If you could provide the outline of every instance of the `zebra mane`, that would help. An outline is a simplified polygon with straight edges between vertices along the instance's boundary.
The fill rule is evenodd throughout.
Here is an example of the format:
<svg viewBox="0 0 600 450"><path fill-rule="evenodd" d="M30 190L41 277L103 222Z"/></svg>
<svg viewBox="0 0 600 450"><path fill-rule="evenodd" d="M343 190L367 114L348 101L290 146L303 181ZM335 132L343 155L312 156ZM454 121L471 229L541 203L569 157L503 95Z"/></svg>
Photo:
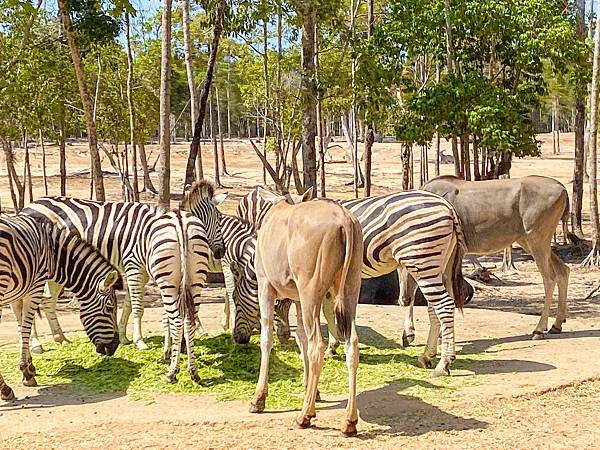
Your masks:
<svg viewBox="0 0 600 450"><path fill-rule="evenodd" d="M211 181L204 179L193 183L191 187L185 192L184 197L179 206L180 209L187 210L200 201L205 198L211 199L214 195L215 191L215 185Z"/></svg>

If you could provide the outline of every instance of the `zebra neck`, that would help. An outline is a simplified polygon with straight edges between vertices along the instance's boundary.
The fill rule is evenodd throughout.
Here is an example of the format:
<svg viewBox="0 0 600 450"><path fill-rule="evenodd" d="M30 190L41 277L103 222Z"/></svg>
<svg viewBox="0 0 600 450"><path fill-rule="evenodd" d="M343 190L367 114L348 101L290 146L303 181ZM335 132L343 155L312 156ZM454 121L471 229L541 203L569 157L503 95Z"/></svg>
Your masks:
<svg viewBox="0 0 600 450"><path fill-rule="evenodd" d="M55 251L54 255L50 255L54 260L52 265L55 269L51 276L57 283L62 285L80 299L86 297L92 293L99 279L110 271L111 267L100 255L95 253L91 248L82 241L75 241L75 239L69 239L61 245L60 243L55 246Z"/></svg>

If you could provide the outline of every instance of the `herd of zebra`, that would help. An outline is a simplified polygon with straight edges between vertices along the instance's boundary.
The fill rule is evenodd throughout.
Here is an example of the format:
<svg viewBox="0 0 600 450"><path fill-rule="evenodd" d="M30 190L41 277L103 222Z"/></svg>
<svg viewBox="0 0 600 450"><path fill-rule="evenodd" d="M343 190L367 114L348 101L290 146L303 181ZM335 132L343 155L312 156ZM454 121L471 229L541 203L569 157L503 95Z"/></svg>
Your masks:
<svg viewBox="0 0 600 450"><path fill-rule="evenodd" d="M133 343L140 350L147 349L142 332L143 294L150 277L158 287L163 304L164 352L170 363L166 379L175 383L180 351L184 347L188 357L188 371L193 380L199 381L193 348L193 337L202 327L200 302L208 271L220 268L224 271L227 295L234 305L233 339L240 344L247 344L254 329L261 330L261 375L251 410L264 410L269 353L271 349L273 314L279 338L288 337L287 317L291 302L284 297L300 302L301 280L307 274L297 267L282 268L281 283L274 281L265 261L272 255L284 266L282 248L290 243L277 244L285 234L286 221L278 228L273 225L284 204L294 206L304 205L303 214L315 222L318 230L327 230L326 217L340 217L341 209L359 229L362 241L361 278L377 277L397 270L405 280L408 273L427 301L430 326L426 346L417 363L424 368L431 368L441 336L441 358L431 374L438 376L450 374L450 366L456 357L454 343L454 311L465 304L461 264L467 248L460 217L451 203L439 195L423 191L409 191L363 199L334 202L323 200L309 201L311 194L278 196L258 187L241 199L235 216L222 213L216 207L226 199L226 194L216 194L212 184L201 180L187 191L178 209L169 210L143 203L98 202L64 197L45 197L33 202L16 216L0 218L0 307L10 303L18 320L21 340L19 365L25 385L34 386L36 371L30 354L41 347L35 331L34 316L41 307L45 312L55 340L67 342L56 317L56 301L63 287L71 291L78 300L83 327L99 354L113 355L119 344L131 343L125 334L129 318L133 312ZM299 304L297 337L305 363L306 400L298 425L306 426L314 415L314 400L323 351L320 332L315 336L306 329L309 318L301 319ZM339 343L338 331L346 338L352 335L343 320L350 320L353 328L358 292L340 294L352 297L351 320L343 317L341 301L326 294L323 306L330 333L328 354L332 354ZM115 289L119 288L120 275L126 283L126 295L121 316L118 322ZM5 400L14 399L14 393L0 376L0 397ZM356 432L355 411L350 413L343 431L350 435ZM308 242L310 237L295 229L290 231L291 241ZM316 262L326 260L331 248L322 249L315 243ZM353 365L358 363L347 355L352 396ZM347 254L341 284L347 276L351 286ZM340 272L334 269L333 287L340 285ZM229 326L229 304L226 300L224 328ZM341 245L348 245L348 237L341 236ZM309 213L319 208L332 213ZM323 292L330 290L332 281L328 282ZM311 251L307 243L301 251ZM316 382L310 378L316 369ZM322 303L318 298L317 315ZM311 283L320 278L313 274Z"/></svg>

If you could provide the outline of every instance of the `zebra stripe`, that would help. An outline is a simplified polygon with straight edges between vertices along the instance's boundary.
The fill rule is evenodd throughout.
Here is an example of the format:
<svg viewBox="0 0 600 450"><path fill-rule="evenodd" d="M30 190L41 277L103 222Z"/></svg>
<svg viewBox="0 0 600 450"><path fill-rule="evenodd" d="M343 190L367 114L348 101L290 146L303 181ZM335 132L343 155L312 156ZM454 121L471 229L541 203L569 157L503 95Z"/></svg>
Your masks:
<svg viewBox="0 0 600 450"><path fill-rule="evenodd" d="M448 290L455 291L452 285L460 276L460 263L464 246L464 239L458 218L452 206L440 196L423 191L407 191L394 194L339 202L357 218L363 229L364 246L362 278L378 277L404 268L413 276L428 302L430 321L430 334L424 353L419 359L421 365L431 367L431 359L437 354L437 339L441 328L442 342L442 357L433 374L449 373L449 366L455 358L454 341L454 315L455 303ZM245 221L259 228L272 204L260 199L256 190L241 199L237 212ZM335 335L335 327L330 327L330 333Z"/></svg>
<svg viewBox="0 0 600 450"><path fill-rule="evenodd" d="M2 305L11 304L20 326L21 344L19 364L25 385L36 386L35 371L29 349L29 341L35 313L41 305L45 283L50 279L62 284L76 295L80 303L80 317L86 333L100 354L113 355L119 343L117 330L115 284L119 277L118 272L98 251L75 234L46 221L42 221L25 216L0 219L0 315ZM0 398L5 399L14 399L14 393L0 375Z"/></svg>

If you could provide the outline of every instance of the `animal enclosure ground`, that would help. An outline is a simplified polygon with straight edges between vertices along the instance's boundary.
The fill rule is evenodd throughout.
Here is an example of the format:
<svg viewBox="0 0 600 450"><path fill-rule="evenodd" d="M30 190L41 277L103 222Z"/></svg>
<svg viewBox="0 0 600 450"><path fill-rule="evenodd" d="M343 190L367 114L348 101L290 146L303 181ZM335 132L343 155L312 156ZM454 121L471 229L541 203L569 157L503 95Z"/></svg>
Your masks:
<svg viewBox="0 0 600 450"><path fill-rule="evenodd" d="M219 330L222 288L208 288L200 317L211 336L198 340L203 379L200 389L192 386L183 370L173 387L164 381L159 339L152 338L153 350L141 356L129 348L120 348L114 360L105 360L91 353L88 345L79 342L67 349L52 348L51 352L33 358L38 368L38 389L20 386L16 355L17 342L16 323L7 308L0 323L0 371L6 372L19 400L0 404L0 448L94 447L98 448L181 447L401 447L559 447L594 446L600 437L597 427L600 416L600 364L596 363L600 330L600 295L583 300L599 281L598 271L578 268L586 249L556 248L572 269L569 290L569 317L562 333L534 343L529 338L542 307L543 285L533 261L516 251L518 272L503 274L491 285L477 285L474 303L457 316L457 361L453 367L451 380L434 380L412 364L425 343L428 320L424 308L416 308L417 345L407 351L397 346L402 327L403 310L399 307L360 305L358 312L359 333L362 337L363 363L359 368L359 437L345 440L338 431L345 406L347 378L342 360L327 361L314 428L300 431L291 426L301 398L301 372L294 345L275 349L268 413L253 416L247 411L258 368L258 349L254 342L248 349L235 348ZM237 197L261 182L261 172L251 147L243 142L230 142L226 146L230 176L222 179L233 198L224 204L226 211L234 211ZM561 134L563 154L552 156L550 136L544 135L543 158L528 158L514 161L512 177L533 174L554 176L571 189L573 135ZM402 179L398 144L376 144L374 151L375 194L397 191ZM90 181L73 173L89 164L84 144L69 145L69 195L87 197ZM326 166L331 197L351 197L351 164L334 162ZM143 324L146 335L159 335L162 328L157 298L152 288ZM70 337L81 335L81 323L69 305L63 305L59 320ZM186 146L181 143L174 147L173 190L179 193ZM4 209L10 203L5 174L0 170L0 197ZM120 199L118 178L106 178L109 199ZM49 145L49 173L57 173L57 148ZM500 256L483 259L485 266L501 266ZM41 178L34 178L34 196L43 195ZM50 177L50 194L58 193L58 176ZM587 192L584 196L584 229L588 230ZM42 175L38 159L33 159L33 176ZM333 148L332 159L341 162L343 151ZM47 325L42 321L43 342L49 342ZM451 173L452 165L442 165L443 173ZM0 168L6 167L0 155ZM204 170L212 174L210 164Z"/></svg>

